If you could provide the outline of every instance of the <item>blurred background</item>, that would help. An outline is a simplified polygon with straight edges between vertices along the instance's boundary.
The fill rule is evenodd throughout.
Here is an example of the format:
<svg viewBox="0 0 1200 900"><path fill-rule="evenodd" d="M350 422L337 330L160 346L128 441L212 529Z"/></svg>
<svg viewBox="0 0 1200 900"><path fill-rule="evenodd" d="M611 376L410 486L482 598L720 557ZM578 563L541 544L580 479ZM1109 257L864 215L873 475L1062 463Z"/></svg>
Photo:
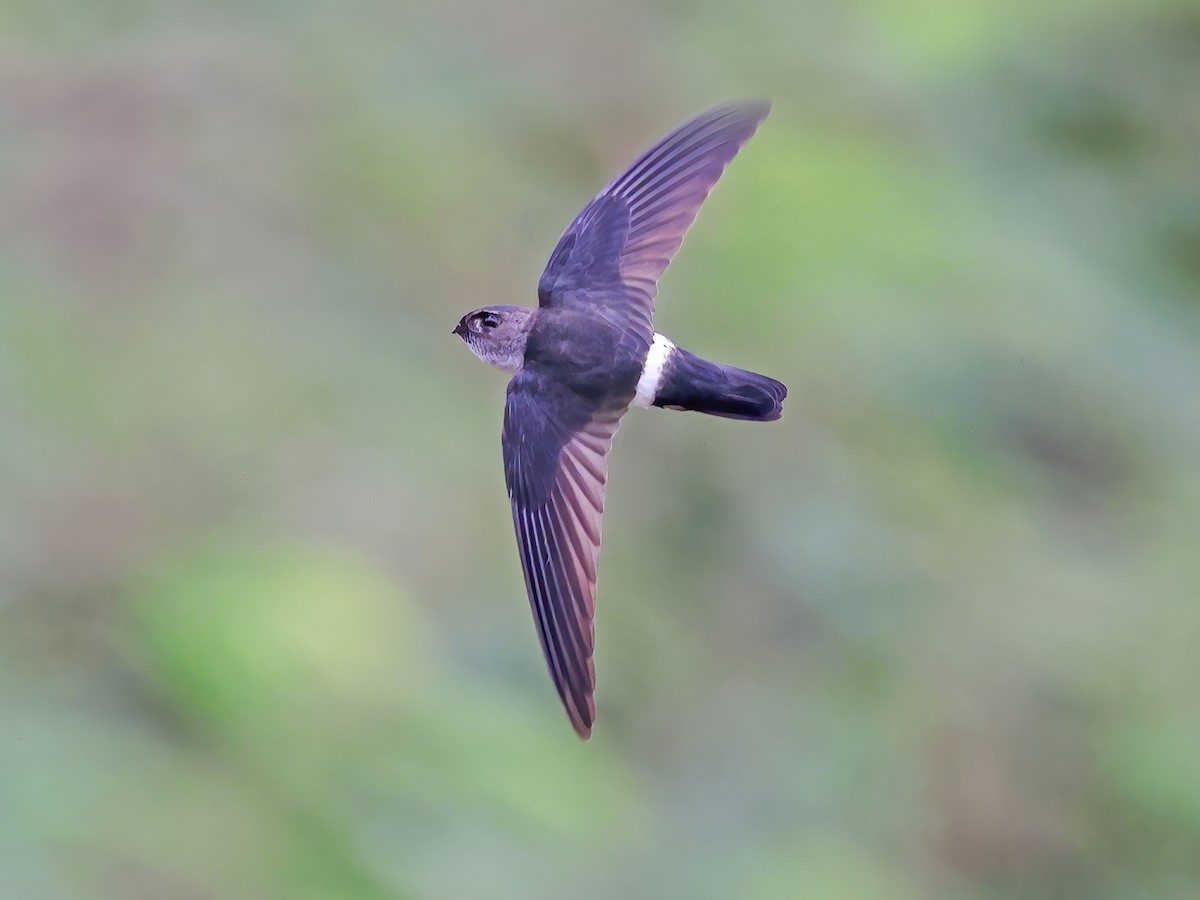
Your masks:
<svg viewBox="0 0 1200 900"><path fill-rule="evenodd" d="M1200 890L1200 201L1200 7L1181 0L748 2L277 2L6 0L0 17L0 898L881 898L1195 898ZM720 101L771 97L775 111L720 184L661 287L658 327L694 352L777 376L792 388L786 419L769 427L663 412L629 416L615 444L598 607L599 724L590 744L575 739L545 672L518 566L498 451L505 377L477 362L449 331L464 312L489 302L534 303L537 277L561 230L600 187L670 127Z"/></svg>

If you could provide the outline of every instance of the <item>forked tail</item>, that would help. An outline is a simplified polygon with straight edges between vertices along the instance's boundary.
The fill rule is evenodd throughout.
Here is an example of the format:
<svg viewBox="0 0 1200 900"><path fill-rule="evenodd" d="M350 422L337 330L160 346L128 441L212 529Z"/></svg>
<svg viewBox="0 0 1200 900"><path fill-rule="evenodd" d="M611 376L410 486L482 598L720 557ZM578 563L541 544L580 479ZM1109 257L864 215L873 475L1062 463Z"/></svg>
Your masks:
<svg viewBox="0 0 1200 900"><path fill-rule="evenodd" d="M772 421L781 418L788 388L780 382L760 374L711 362L670 344L662 358L658 381L653 394L652 405L670 409L695 411L715 416L752 421Z"/></svg>

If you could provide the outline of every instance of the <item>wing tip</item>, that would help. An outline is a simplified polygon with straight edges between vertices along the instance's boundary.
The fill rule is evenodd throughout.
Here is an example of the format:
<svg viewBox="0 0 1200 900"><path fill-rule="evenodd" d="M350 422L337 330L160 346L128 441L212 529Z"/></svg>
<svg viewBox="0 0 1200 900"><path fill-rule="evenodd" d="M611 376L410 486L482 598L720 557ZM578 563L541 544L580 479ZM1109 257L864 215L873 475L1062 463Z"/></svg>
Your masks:
<svg viewBox="0 0 1200 900"><path fill-rule="evenodd" d="M733 101L716 106L706 114L715 118L727 116L737 116L754 123L755 127L763 121L771 111L773 106L772 101L761 98L752 98L748 99Z"/></svg>
<svg viewBox="0 0 1200 900"><path fill-rule="evenodd" d="M565 697L563 705L572 726L579 738L585 742L590 739L596 715L594 696L594 679L586 689L583 697L584 703L582 707L573 702L568 702Z"/></svg>
<svg viewBox="0 0 1200 900"><path fill-rule="evenodd" d="M584 697L585 704L581 709L577 704L564 701L564 708L576 733L581 740L586 742L590 739L596 715L594 696L594 679L586 690Z"/></svg>

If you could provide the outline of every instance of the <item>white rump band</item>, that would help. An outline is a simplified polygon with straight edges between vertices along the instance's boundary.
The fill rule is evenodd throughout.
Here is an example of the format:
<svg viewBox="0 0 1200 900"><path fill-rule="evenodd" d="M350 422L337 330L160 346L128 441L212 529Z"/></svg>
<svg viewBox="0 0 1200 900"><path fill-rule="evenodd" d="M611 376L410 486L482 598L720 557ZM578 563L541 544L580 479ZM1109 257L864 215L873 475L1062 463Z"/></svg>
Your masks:
<svg viewBox="0 0 1200 900"><path fill-rule="evenodd" d="M655 333L636 390L632 405L647 408L651 407L655 399L665 371L667 362L676 348L672 342L661 334Z"/></svg>

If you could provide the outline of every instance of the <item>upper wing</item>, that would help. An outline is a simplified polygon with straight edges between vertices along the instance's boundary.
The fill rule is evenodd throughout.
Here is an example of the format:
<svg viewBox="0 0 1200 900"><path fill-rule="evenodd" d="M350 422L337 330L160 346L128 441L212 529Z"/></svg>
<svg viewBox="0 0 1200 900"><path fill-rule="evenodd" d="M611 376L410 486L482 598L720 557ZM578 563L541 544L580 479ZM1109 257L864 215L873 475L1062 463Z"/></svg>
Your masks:
<svg viewBox="0 0 1200 900"><path fill-rule="evenodd" d="M764 102L717 107L682 125L641 156L627 171L612 182L581 212L560 239L539 282L540 306L590 305L600 315L640 331L648 341L653 335L652 319L657 282L677 252L700 207L730 161L753 134L771 107Z"/></svg>
<svg viewBox="0 0 1200 900"><path fill-rule="evenodd" d="M529 600L551 676L576 732L584 739L589 738L594 717L593 616L608 454L623 409L603 412L580 408L578 399L561 392L538 375L522 372L511 380L508 391L502 439L506 479Z"/></svg>

